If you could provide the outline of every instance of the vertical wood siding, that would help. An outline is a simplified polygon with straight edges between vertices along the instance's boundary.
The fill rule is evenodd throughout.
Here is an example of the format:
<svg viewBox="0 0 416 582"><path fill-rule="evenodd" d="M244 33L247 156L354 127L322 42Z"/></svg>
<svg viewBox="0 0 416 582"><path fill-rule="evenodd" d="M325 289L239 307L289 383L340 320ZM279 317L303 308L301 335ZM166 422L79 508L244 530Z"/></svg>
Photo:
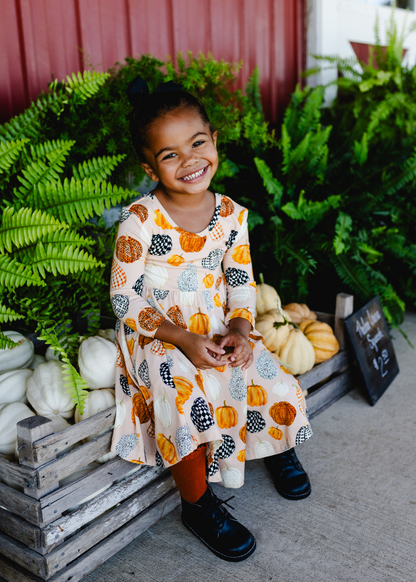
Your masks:
<svg viewBox="0 0 416 582"><path fill-rule="evenodd" d="M93 66L96 70L103 71L130 56L138 57L145 52L162 59L179 52L211 52L215 58L233 62L243 60L243 66L236 86L244 87L255 65L259 66L261 77L261 88L266 116L272 121L276 120L294 88L303 65L304 35L303 0L0 0L0 123L22 111L48 84L52 78L64 79L67 74Z"/></svg>

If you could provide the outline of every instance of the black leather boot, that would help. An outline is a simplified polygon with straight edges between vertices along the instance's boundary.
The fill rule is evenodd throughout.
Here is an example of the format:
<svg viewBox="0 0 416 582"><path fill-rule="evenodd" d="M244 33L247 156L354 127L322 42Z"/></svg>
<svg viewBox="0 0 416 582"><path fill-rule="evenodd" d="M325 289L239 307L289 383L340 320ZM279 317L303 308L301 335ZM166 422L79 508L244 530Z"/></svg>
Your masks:
<svg viewBox="0 0 416 582"><path fill-rule="evenodd" d="M293 448L278 455L271 456L264 459L264 463L271 474L273 478L275 486L279 494L288 499L294 500L306 498L311 494L311 485L308 477L295 453L295 449Z"/></svg>
<svg viewBox="0 0 416 582"><path fill-rule="evenodd" d="M232 516L228 512L222 505L228 501L223 501L217 498L208 484L207 490L196 503L187 502L182 498L182 523L205 544L215 555L224 560L236 562L246 559L254 552L256 545L254 536Z"/></svg>

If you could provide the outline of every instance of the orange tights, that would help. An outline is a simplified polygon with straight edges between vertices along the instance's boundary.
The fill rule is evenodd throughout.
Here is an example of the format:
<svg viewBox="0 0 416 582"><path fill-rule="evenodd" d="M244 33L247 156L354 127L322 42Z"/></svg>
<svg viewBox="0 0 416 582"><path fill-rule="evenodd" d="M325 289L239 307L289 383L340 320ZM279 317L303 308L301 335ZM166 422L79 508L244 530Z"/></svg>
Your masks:
<svg viewBox="0 0 416 582"><path fill-rule="evenodd" d="M194 503L204 494L207 488L206 479L206 445L204 444L199 446L196 450L183 458L182 460L171 467L172 474L178 489L183 499L189 502Z"/></svg>

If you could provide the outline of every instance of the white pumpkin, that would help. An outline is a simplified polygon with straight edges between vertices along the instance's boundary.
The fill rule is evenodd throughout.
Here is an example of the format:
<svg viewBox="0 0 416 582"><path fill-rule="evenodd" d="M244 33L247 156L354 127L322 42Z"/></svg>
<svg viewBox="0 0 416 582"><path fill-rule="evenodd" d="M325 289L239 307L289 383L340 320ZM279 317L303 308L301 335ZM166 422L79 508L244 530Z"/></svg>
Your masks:
<svg viewBox="0 0 416 582"><path fill-rule="evenodd" d="M158 266L152 263L146 263L144 271L144 275L143 284L154 288L161 289L165 284L169 278L168 272L166 268Z"/></svg>
<svg viewBox="0 0 416 582"><path fill-rule="evenodd" d="M240 470L236 468L230 468L226 465L221 471L221 476L224 486L228 488L238 488L242 486L243 482L243 476Z"/></svg>
<svg viewBox="0 0 416 582"><path fill-rule="evenodd" d="M155 415L161 423L164 428L168 428L172 423L171 408L170 404L166 397L166 391L163 396L159 396L154 404L154 411Z"/></svg>
<svg viewBox="0 0 416 582"><path fill-rule="evenodd" d="M32 360L34 355L34 343L18 332L9 330L2 333L13 341L19 345L10 348L0 349L0 372L12 370L19 368L24 368L28 367Z"/></svg>
<svg viewBox="0 0 416 582"><path fill-rule="evenodd" d="M59 483L60 487L71 483L83 477L99 467L100 466L97 462L92 462L73 473L62 479ZM80 503L69 508L68 511L72 511L76 509L81 505L92 499L97 496L101 493L109 488L112 484L110 483L82 500Z"/></svg>
<svg viewBox="0 0 416 582"><path fill-rule="evenodd" d="M249 300L251 296L251 292L250 288L240 286L230 292L228 296L228 303L230 304L235 303L244 304Z"/></svg>
<svg viewBox="0 0 416 582"><path fill-rule="evenodd" d="M55 353L54 347L53 349L51 346L48 346L46 351L45 354L45 360L48 361L54 360L57 361L61 361L59 352L57 352Z"/></svg>
<svg viewBox="0 0 416 582"><path fill-rule="evenodd" d="M284 345L277 352L279 359L288 367L290 372L294 375L298 374L302 374L310 370L314 366L315 360L315 352L311 342L306 337L300 329L292 329L289 334L288 338Z"/></svg>
<svg viewBox="0 0 416 582"><path fill-rule="evenodd" d="M248 213L246 211L243 216L243 221L240 229L235 239L234 240L234 244L242 238L245 234L247 230L247 217Z"/></svg>
<svg viewBox="0 0 416 582"><path fill-rule="evenodd" d="M114 389L104 389L89 391L85 404L84 411L82 415L79 412L78 407L76 407L74 417L75 423L79 422L113 406L114 406L115 402ZM117 455L111 451L95 460L99 463L104 463L110 460ZM84 439L85 443L108 431L108 429L103 429L105 430L93 434Z"/></svg>
<svg viewBox="0 0 416 582"><path fill-rule="evenodd" d="M114 343L115 341L115 331L113 328L109 328L107 329L99 329L97 335Z"/></svg>
<svg viewBox="0 0 416 582"><path fill-rule="evenodd" d="M26 394L27 386L27 380L32 376L33 371L27 368L13 370L0 374L0 404L15 402L20 402L27 403L27 398Z"/></svg>
<svg viewBox="0 0 416 582"><path fill-rule="evenodd" d="M33 370L40 364L46 362L46 358L44 356L37 354L35 354L29 366L28 367Z"/></svg>
<svg viewBox="0 0 416 582"><path fill-rule="evenodd" d="M270 456L275 454L275 452L272 445L269 441L263 440L258 439L254 446L254 450L255 452L256 458L262 458Z"/></svg>
<svg viewBox="0 0 416 582"><path fill-rule="evenodd" d="M181 368L184 373L191 373L192 371L190 366L188 362L184 360L179 360L179 364Z"/></svg>
<svg viewBox="0 0 416 582"><path fill-rule="evenodd" d="M17 437L17 430L16 423L22 420L35 415L25 403L18 402L6 404L1 406L0 413L0 453L7 455L13 455L14 453Z"/></svg>
<svg viewBox="0 0 416 582"><path fill-rule="evenodd" d="M63 375L64 369L62 363L52 359L51 361L40 364L34 371L32 375L27 382L27 397L29 402L38 414L52 419L55 416L59 415L65 418L71 417L75 406L68 392L68 388L64 384L65 380Z"/></svg>
<svg viewBox="0 0 416 582"><path fill-rule="evenodd" d="M289 392L289 386L285 383L283 383L279 378L279 380L273 387L273 393L279 396L279 397L283 397L287 395Z"/></svg>
<svg viewBox="0 0 416 582"><path fill-rule="evenodd" d="M116 408L116 414L115 419L114 428L120 428L123 424L126 414L126 407L124 403L124 397L121 401L117 399L115 400Z"/></svg>
<svg viewBox="0 0 416 582"><path fill-rule="evenodd" d="M256 297L257 301L256 305L257 309L257 314L261 315L273 309L277 309L278 301L280 305L280 299L278 294L276 290L271 286L264 283L263 275L260 273L260 279L261 283L257 287L257 295Z"/></svg>
<svg viewBox="0 0 416 582"><path fill-rule="evenodd" d="M147 231L144 227L141 227L140 233L140 237L147 246L151 246L152 241L150 236Z"/></svg>
<svg viewBox="0 0 416 582"><path fill-rule="evenodd" d="M220 326L218 320L215 316L210 316L211 330L214 332L220 332Z"/></svg>
<svg viewBox="0 0 416 582"><path fill-rule="evenodd" d="M209 393L211 397L214 401L218 399L220 395L222 389L221 384L219 381L214 375L210 374L206 374L206 384L208 387Z"/></svg>
<svg viewBox="0 0 416 582"><path fill-rule="evenodd" d="M191 291L181 291L180 294L180 300L183 305L190 306L194 305L196 296L196 293Z"/></svg>
<svg viewBox="0 0 416 582"><path fill-rule="evenodd" d="M114 343L98 336L83 339L79 349L78 360L79 369L81 377L87 382L90 389L110 388L114 386L115 382L117 353L117 349Z"/></svg>

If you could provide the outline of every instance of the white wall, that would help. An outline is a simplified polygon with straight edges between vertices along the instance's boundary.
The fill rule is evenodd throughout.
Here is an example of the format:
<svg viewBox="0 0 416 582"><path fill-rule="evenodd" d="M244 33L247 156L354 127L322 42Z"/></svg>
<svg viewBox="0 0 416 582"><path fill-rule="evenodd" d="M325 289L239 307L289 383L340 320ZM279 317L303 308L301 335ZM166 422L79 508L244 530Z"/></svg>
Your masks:
<svg viewBox="0 0 416 582"><path fill-rule="evenodd" d="M308 51L307 68L314 66L318 63L311 57L310 53L321 55L338 55L344 58L354 57L355 55L349 41L371 44L375 44L374 26L377 12L379 16L379 28L382 45L387 41L385 31L392 13L392 8L364 3L357 0L308 0L307 23L307 45ZM406 30L416 18L416 12L395 9L395 19L400 32L406 21ZM416 32L414 32L404 41L404 47L409 49L404 61L413 65L416 61ZM310 84L326 84L337 78L336 68L329 71L324 71L310 79ZM326 96L327 104L336 96L336 86L327 89Z"/></svg>

